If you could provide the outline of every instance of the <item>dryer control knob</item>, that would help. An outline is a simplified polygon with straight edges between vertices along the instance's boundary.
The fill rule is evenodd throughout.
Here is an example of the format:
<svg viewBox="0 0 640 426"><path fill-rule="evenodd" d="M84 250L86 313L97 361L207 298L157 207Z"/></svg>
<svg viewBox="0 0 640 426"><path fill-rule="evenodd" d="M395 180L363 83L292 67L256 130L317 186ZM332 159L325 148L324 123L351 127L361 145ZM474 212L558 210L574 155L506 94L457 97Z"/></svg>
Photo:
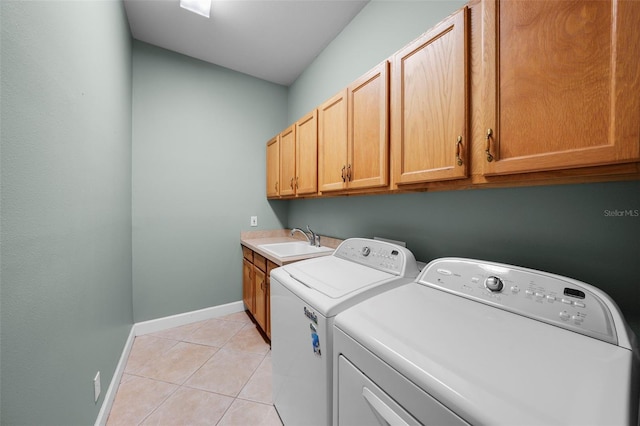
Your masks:
<svg viewBox="0 0 640 426"><path fill-rule="evenodd" d="M362 254L365 258L366 257L370 254L371 250L368 246L366 246L362 248Z"/></svg>
<svg viewBox="0 0 640 426"><path fill-rule="evenodd" d="M492 275L485 280L485 287L492 292L499 292L503 290L504 285L501 279Z"/></svg>

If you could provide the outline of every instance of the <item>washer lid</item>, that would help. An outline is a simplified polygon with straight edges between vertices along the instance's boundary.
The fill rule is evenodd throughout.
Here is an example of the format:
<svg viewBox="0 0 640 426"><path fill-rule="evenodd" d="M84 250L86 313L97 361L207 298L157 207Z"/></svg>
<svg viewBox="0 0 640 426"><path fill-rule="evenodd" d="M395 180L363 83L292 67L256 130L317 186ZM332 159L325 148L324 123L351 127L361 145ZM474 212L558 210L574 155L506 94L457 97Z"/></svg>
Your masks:
<svg viewBox="0 0 640 426"><path fill-rule="evenodd" d="M632 421L629 416L638 409L637 402L630 399L639 378L632 376L632 351L589 337L416 283L411 283L366 300L336 316L334 325L471 424L511 425L574 424L578 425L628 424Z"/></svg>
<svg viewBox="0 0 640 426"><path fill-rule="evenodd" d="M327 256L307 260L286 265L283 268L290 276L304 285L334 299L340 298L360 289L396 277L392 274L333 256Z"/></svg>

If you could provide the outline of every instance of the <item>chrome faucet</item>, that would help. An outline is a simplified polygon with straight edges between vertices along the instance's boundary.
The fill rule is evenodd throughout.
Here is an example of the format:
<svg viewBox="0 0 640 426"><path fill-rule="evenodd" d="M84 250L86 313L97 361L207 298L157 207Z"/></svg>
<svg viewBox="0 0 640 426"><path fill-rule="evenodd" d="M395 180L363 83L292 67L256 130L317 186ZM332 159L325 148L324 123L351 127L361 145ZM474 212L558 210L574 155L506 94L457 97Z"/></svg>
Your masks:
<svg viewBox="0 0 640 426"><path fill-rule="evenodd" d="M311 244L317 246L315 247L320 247L320 236L310 229L309 225L306 226L307 231L311 234L312 240L314 242Z"/></svg>
<svg viewBox="0 0 640 426"><path fill-rule="evenodd" d="M303 234L309 243L310 245L319 247L320 245L320 236L316 234L312 231L308 225L306 226L308 233L303 230L299 228L293 228L291 231L290 235L293 236L295 232L299 232Z"/></svg>

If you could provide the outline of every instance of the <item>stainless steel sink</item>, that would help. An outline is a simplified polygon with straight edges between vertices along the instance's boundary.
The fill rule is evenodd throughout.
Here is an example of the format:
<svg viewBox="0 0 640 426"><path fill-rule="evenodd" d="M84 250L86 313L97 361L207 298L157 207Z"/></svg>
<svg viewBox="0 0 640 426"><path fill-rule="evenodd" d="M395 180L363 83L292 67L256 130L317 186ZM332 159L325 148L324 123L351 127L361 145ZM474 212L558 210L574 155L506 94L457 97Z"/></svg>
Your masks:
<svg viewBox="0 0 640 426"><path fill-rule="evenodd" d="M283 258L297 256L324 254L329 254L335 250L331 248L322 246L319 247L313 246L306 242L300 241L291 242L277 243L260 245L257 247L278 257Z"/></svg>

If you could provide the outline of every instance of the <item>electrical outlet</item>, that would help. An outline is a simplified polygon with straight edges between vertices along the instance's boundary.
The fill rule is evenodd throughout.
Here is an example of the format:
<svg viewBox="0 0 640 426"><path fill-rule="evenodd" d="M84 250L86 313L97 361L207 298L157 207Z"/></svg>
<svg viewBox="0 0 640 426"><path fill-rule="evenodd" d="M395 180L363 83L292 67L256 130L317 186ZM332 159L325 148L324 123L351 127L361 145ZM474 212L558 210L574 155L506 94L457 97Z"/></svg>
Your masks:
<svg viewBox="0 0 640 426"><path fill-rule="evenodd" d="M97 402L101 392L100 372L98 371L96 375L93 380L94 386L94 402Z"/></svg>
<svg viewBox="0 0 640 426"><path fill-rule="evenodd" d="M250 221L250 226L255 227L258 225L258 217L256 216L251 216Z"/></svg>

